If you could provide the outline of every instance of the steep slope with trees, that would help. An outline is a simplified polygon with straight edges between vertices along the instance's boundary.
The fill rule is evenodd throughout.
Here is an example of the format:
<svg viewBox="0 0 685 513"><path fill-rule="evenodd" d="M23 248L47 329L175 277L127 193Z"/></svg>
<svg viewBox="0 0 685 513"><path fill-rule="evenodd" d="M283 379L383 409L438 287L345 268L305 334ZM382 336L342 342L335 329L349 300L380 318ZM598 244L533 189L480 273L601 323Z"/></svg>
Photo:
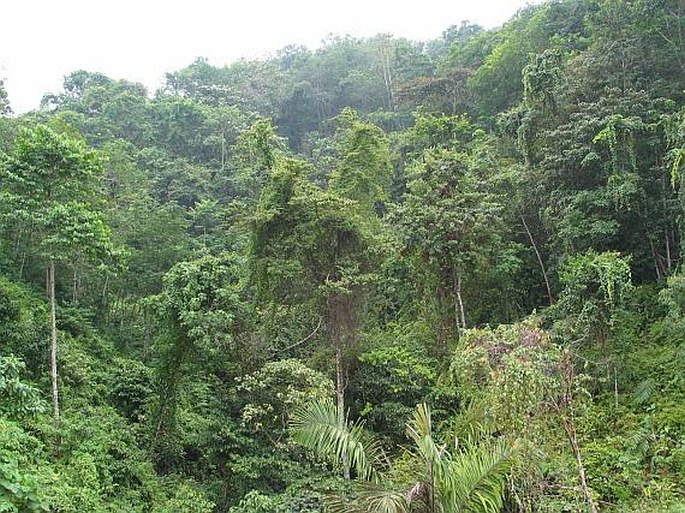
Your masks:
<svg viewBox="0 0 685 513"><path fill-rule="evenodd" d="M680 0L554 0L523 9L503 26L489 31L468 22L449 28L435 41L416 42L381 34L371 38L331 37L317 50L288 46L269 58L216 67L201 59L169 74L154 96L138 84L83 70L65 76L63 91L45 96L39 110L13 118L0 82L0 511L204 513L433 512L682 512L685 507L685 288L682 266L685 152L685 11Z"/></svg>

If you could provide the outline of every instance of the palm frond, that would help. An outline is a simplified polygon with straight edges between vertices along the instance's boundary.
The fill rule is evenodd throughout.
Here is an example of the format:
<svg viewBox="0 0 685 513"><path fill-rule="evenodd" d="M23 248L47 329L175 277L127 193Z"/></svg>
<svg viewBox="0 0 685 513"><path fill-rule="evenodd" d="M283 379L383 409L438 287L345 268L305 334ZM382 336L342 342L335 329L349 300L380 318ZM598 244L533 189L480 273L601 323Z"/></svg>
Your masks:
<svg viewBox="0 0 685 513"><path fill-rule="evenodd" d="M356 470L360 478L375 482L358 482L354 497L329 497L326 502L329 513L407 513L417 506L431 504L441 513L499 513L503 506L504 490L512 449L503 442L494 444L471 443L450 453L446 445L437 445L433 438L430 408L424 404L418 405L413 418L407 424L407 434L417 447L411 453L425 465L425 470L419 473L418 480L410 485L398 488L396 483L381 483L373 464L377 462L381 453L378 444L365 438L361 423L340 422L335 405L331 399L312 403L300 409L292 416L291 429L295 440L322 456L332 459L339 464L345 461Z"/></svg>
<svg viewBox="0 0 685 513"><path fill-rule="evenodd" d="M444 508L444 513L499 513L503 506L504 489L508 470L510 466L511 450L504 442L493 444L482 444L478 446L474 446L452 457L441 469L442 473L436 478L436 491Z"/></svg>
<svg viewBox="0 0 685 513"><path fill-rule="evenodd" d="M374 481L378 479L377 469L373 466L380 460L382 452L379 443L364 433L362 422L340 422L335 404L330 398L313 402L298 409L293 414L291 420L291 433L295 441L308 448L321 457L327 458L337 464L345 464L354 469L359 477L366 480Z"/></svg>
<svg viewBox="0 0 685 513"><path fill-rule="evenodd" d="M415 443L418 454L425 462L429 466L439 465L443 454L445 453L446 447L437 445L434 440L432 434L432 425L430 409L425 403L420 403L417 407L412 420L407 423L407 435Z"/></svg>
<svg viewBox="0 0 685 513"><path fill-rule="evenodd" d="M408 513L410 510L410 504L408 499L409 493L395 490L377 483L359 483L356 495L354 499L350 499L338 496L334 497L329 497L325 499L326 510L330 513Z"/></svg>
<svg viewBox="0 0 685 513"><path fill-rule="evenodd" d="M490 435L495 431L497 427L493 421L493 417L487 413L488 402L484 399L480 400L471 401L466 408L453 418L449 435L448 443L456 449L464 445L468 446L475 445L481 440Z"/></svg>
<svg viewBox="0 0 685 513"><path fill-rule="evenodd" d="M424 403L417 404L416 410L412 419L407 425L407 431L410 437L413 440L418 443L421 439L432 435L432 423L430 411L428 405Z"/></svg>

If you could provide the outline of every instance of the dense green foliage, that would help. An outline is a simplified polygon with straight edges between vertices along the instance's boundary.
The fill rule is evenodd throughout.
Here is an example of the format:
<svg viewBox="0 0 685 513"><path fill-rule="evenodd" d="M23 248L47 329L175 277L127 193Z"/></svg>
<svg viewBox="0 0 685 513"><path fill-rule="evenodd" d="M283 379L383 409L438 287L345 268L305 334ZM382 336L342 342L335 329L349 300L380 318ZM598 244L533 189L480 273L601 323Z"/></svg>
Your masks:
<svg viewBox="0 0 685 513"><path fill-rule="evenodd" d="M13 118L0 81L0 511L204 513L439 512L685 512L685 183L685 11L680 0L552 0L523 10L501 27L489 31L468 23L448 28L440 39L422 43L381 35L367 39L331 37L317 51L287 46L271 58L216 67L201 59L169 75L153 97L141 85L82 70L66 76L62 92L45 96L39 110Z"/></svg>

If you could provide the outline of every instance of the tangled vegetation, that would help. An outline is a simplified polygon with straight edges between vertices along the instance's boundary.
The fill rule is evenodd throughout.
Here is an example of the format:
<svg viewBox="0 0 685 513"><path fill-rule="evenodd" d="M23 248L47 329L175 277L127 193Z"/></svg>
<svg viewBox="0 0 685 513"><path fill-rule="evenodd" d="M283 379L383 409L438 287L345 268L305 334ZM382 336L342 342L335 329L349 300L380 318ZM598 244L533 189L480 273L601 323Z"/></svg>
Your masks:
<svg viewBox="0 0 685 513"><path fill-rule="evenodd" d="M685 229L685 12L680 0L554 0L522 10L501 27L489 31L468 23L448 28L440 39L419 43L389 36L331 38L317 51L287 46L271 58L216 67L201 59L169 75L153 97L140 85L87 71L75 71L33 112L12 118L0 80L0 512L298 513L685 512L685 276L681 267Z"/></svg>

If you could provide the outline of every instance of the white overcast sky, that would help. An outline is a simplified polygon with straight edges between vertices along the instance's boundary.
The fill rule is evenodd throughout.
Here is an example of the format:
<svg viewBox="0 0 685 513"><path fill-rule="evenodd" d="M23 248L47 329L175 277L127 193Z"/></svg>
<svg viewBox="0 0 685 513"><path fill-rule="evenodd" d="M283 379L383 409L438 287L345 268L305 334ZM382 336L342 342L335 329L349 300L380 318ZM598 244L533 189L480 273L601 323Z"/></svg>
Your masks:
<svg viewBox="0 0 685 513"><path fill-rule="evenodd" d="M328 34L364 37L384 33L420 40L437 38L449 26L468 20L490 28L501 24L527 3L538 3L539 0L254 0L167 0L2 0L0 7L0 78L4 78L12 109L19 113L37 108L44 92L60 92L63 76L78 69L102 72L115 79L123 78L143 83L152 91L161 85L165 73L183 68L197 57L206 57L214 65L228 64L242 57L253 58L265 57L288 44L302 44L314 50Z"/></svg>

